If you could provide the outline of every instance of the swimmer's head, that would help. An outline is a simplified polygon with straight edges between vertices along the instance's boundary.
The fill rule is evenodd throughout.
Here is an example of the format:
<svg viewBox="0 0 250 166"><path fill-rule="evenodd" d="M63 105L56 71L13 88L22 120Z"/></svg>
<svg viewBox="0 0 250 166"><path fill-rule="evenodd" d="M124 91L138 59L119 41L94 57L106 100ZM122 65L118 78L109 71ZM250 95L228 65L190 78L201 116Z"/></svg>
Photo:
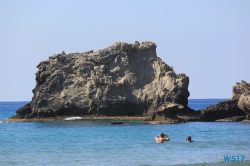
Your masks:
<svg viewBox="0 0 250 166"><path fill-rule="evenodd" d="M186 141L191 141L191 136L188 136L186 139Z"/></svg>
<svg viewBox="0 0 250 166"><path fill-rule="evenodd" d="M166 134L162 133L161 132L160 137L164 137L164 135Z"/></svg>

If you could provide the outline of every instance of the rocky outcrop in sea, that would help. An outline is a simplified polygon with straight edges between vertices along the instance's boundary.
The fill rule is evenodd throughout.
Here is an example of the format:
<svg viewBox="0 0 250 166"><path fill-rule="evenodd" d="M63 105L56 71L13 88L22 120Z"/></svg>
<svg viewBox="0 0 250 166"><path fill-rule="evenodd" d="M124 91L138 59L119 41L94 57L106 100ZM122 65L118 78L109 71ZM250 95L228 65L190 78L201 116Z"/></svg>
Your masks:
<svg viewBox="0 0 250 166"><path fill-rule="evenodd" d="M16 115L11 119L20 119L43 118L65 116L143 116L147 117L151 120L158 119L164 120L166 118L175 118L179 111L183 112L192 110L187 106L189 94L188 88L189 82L189 77L184 74L176 74L172 67L163 62L156 54L156 44L152 42L144 42L140 43L136 41L132 44L117 42L111 46L102 50L95 52L91 50L86 52L66 54L65 52L51 56L45 61L40 62L37 66L38 70L36 74L36 85L33 91L34 95L31 102L16 111ZM165 112L163 119L158 117L163 112Z"/></svg>
<svg viewBox="0 0 250 166"><path fill-rule="evenodd" d="M238 103L238 107L242 110L243 110L246 115L246 120L244 121L249 122L250 122L250 91L246 91L248 92L244 92L240 97ZM249 85L250 85L249 83L248 85ZM249 86L247 87L250 87L250 86Z"/></svg>
<svg viewBox="0 0 250 166"><path fill-rule="evenodd" d="M217 103L219 104L212 105L208 107L201 110L200 121L247 121L249 120L250 110L250 84L245 81L241 81L241 83L237 82L233 89L232 95L231 99L224 101Z"/></svg>

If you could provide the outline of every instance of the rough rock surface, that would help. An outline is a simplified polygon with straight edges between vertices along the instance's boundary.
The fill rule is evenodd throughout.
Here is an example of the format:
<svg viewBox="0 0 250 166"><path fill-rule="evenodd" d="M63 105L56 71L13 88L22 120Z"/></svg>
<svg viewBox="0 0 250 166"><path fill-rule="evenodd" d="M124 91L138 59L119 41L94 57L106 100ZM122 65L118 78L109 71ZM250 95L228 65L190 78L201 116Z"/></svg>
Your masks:
<svg viewBox="0 0 250 166"><path fill-rule="evenodd" d="M184 122L185 120L178 118L177 115L180 111L184 109L184 106L180 104L172 103L168 102L164 102L166 103L161 104L157 109L154 115L153 116L152 120L154 121L153 124L156 120L157 121L161 123L177 123ZM186 111L188 111L187 108Z"/></svg>
<svg viewBox="0 0 250 166"><path fill-rule="evenodd" d="M136 41L132 44L118 42L108 48L95 52L91 51L80 53L65 54L65 52L51 56L48 60L40 62L37 68L39 69L36 75L36 86L33 90L34 95L31 102L23 107L17 110L17 115L13 117L18 119L27 118L42 118L62 116L121 116L125 115L130 116L148 116L153 118L158 110L164 107L166 103L171 103L183 109L191 110L187 106L189 94L188 88L189 78L184 74L176 74L173 69L161 60L156 54L156 44L152 42L144 42L140 43ZM169 115L175 114L170 111Z"/></svg>
<svg viewBox="0 0 250 166"><path fill-rule="evenodd" d="M237 82L236 81L236 85L233 87L232 98L230 99L239 99L243 93L245 93L250 92L250 83L245 82L247 81L242 80L241 83Z"/></svg>
<svg viewBox="0 0 250 166"><path fill-rule="evenodd" d="M227 118L237 116L243 116L245 115L243 111L242 110L238 108L238 100L236 99L232 100L228 100L217 103L219 104L210 105L210 106L206 108L201 110L200 120L203 121L215 121L215 120Z"/></svg>
<svg viewBox="0 0 250 166"><path fill-rule="evenodd" d="M236 84L233 88L232 97L230 100L223 101L218 103L219 104L212 105L206 108L201 110L201 114L199 118L202 121L227 121L229 118L229 121L242 121L242 116L244 117L250 113L249 109L250 107L249 99L250 86L247 82L243 81L242 80L242 84L237 82ZM232 117L237 117L240 116L241 118L234 118Z"/></svg>
<svg viewBox="0 0 250 166"><path fill-rule="evenodd" d="M176 118L178 113L179 113L180 110L184 108L183 105L181 105L179 104L166 102L166 103L163 104L158 107L155 114L154 113L154 118L152 119L157 120L164 120L164 118Z"/></svg>
<svg viewBox="0 0 250 166"><path fill-rule="evenodd" d="M241 121L245 119L245 116L235 116L233 117L232 117L221 119L216 120L216 122L236 122Z"/></svg>
<svg viewBox="0 0 250 166"><path fill-rule="evenodd" d="M239 99L238 103L238 107L245 112L246 116L246 121L249 120L250 120L250 83L248 83L244 81L241 82L243 83L237 83L237 84L234 88L233 96L237 96Z"/></svg>
<svg viewBox="0 0 250 166"><path fill-rule="evenodd" d="M245 112L246 116L246 119L250 120L250 91L246 92L244 92L240 97L238 103L238 107Z"/></svg>

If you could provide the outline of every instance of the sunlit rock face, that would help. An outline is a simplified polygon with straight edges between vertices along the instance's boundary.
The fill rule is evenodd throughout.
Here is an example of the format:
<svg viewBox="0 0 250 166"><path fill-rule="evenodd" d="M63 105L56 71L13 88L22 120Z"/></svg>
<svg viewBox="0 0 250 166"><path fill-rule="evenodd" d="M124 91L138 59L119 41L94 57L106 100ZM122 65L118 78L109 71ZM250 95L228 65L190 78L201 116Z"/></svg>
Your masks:
<svg viewBox="0 0 250 166"><path fill-rule="evenodd" d="M235 86L233 87L232 98L230 99L239 99L243 93L245 93L250 92L250 83L245 82L247 81L242 80L240 84L240 82L237 82Z"/></svg>
<svg viewBox="0 0 250 166"><path fill-rule="evenodd" d="M245 112L246 116L246 119L250 120L250 83L248 83L244 81L241 82L243 83L240 83L236 84L240 87L237 88L237 90L243 92L239 95L238 107Z"/></svg>
<svg viewBox="0 0 250 166"><path fill-rule="evenodd" d="M156 112L158 107L165 103L173 103L184 106L180 108L187 108L189 93L188 89L189 79L185 74L176 74L173 69L161 60L156 53L156 44L152 42L144 42L140 43L136 41L132 44L118 42L107 48L96 52L91 51L80 53L76 53L66 54L65 52L51 56L48 60L40 62L37 68L39 69L36 74L36 86L33 90L34 95L31 102L23 107L17 110L16 118L38 118L62 116L76 115L83 116L120 116L124 115L133 116L147 116L152 115Z"/></svg>

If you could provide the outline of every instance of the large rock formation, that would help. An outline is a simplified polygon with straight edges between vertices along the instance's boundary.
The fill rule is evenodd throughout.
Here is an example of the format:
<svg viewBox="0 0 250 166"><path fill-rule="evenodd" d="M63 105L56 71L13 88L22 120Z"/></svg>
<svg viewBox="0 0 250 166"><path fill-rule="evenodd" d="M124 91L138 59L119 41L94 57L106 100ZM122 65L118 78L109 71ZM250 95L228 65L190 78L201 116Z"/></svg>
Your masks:
<svg viewBox="0 0 250 166"><path fill-rule="evenodd" d="M245 118L246 115L249 115L250 111L250 101L249 103L250 95L249 97L250 89L250 84L249 84L244 81L243 80L241 84L237 82L236 84L233 88L232 97L230 100L223 101L216 104L210 106L201 110L200 120L203 121L239 121Z"/></svg>
<svg viewBox="0 0 250 166"><path fill-rule="evenodd" d="M188 88L189 78L184 74L176 74L173 69L162 61L156 54L156 44L152 42L136 42L132 44L118 42L113 45L105 49L95 52L91 51L80 53L65 54L64 53L51 56L48 60L42 62L36 67L39 69L36 75L36 86L33 90L34 95L31 102L23 107L17 110L17 114L14 118L42 118L62 116L121 116L123 115L134 116L138 115L143 116L155 117L155 113L159 107L165 103L177 104L182 109L190 110L187 106L189 94ZM170 111L172 117L173 112Z"/></svg>

